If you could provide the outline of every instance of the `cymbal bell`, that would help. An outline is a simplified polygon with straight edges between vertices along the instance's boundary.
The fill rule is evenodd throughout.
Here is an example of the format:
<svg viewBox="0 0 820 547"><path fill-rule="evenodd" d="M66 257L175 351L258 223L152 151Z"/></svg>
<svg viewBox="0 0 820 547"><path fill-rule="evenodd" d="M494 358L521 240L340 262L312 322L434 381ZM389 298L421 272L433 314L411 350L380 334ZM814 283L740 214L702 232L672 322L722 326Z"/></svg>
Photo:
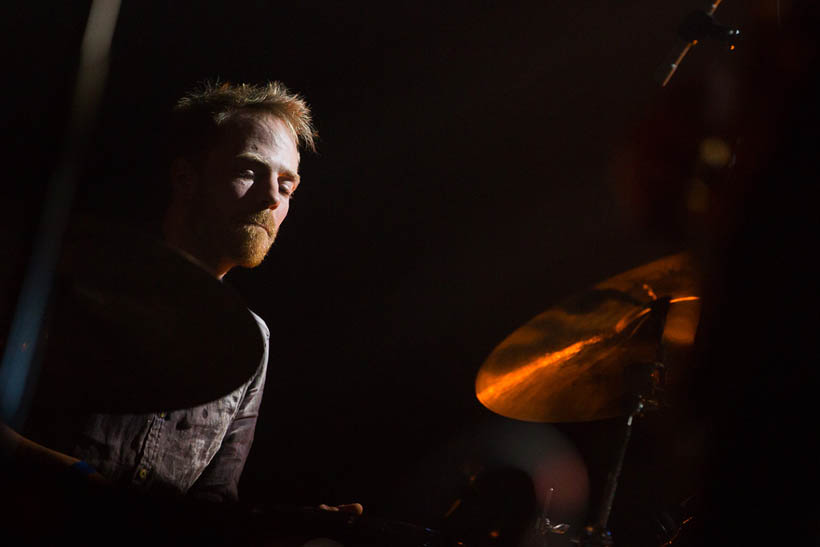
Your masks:
<svg viewBox="0 0 820 547"><path fill-rule="evenodd" d="M485 407L503 416L532 422L575 422L609 418L630 413L627 401L632 398L630 370L633 365L655 361L658 340L641 332L643 325L650 317L653 305L666 296L670 301L663 337L665 344L683 345L692 344L699 317L700 307L697 278L689 255L682 253L666 257L618 275L564 301L540 314L512 333L496 347L482 365L476 378L476 396Z"/></svg>

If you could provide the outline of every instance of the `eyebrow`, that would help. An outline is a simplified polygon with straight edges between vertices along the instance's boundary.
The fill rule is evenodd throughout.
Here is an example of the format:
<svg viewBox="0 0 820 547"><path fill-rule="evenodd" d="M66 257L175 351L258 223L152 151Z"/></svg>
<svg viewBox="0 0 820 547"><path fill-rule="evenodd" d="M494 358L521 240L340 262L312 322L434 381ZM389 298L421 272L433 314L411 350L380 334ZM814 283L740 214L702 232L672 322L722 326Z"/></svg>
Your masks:
<svg viewBox="0 0 820 547"><path fill-rule="evenodd" d="M256 164L261 165L270 170L273 171L273 165L262 156L252 152L247 152L237 155L236 158L238 159L252 162ZM300 180L300 175L283 166L279 165L277 169L278 173L287 177L298 183Z"/></svg>

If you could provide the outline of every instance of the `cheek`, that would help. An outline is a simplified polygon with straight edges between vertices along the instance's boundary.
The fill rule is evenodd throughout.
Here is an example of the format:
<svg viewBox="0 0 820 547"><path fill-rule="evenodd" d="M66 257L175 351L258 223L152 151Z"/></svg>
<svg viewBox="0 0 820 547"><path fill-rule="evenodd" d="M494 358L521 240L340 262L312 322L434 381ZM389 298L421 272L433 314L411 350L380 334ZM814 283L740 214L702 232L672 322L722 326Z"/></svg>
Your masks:
<svg viewBox="0 0 820 547"><path fill-rule="evenodd" d="M289 200L284 200L274 211L274 217L277 221L277 225L282 223L287 215L289 208Z"/></svg>
<svg viewBox="0 0 820 547"><path fill-rule="evenodd" d="M231 182L232 183L215 184L211 186L203 193L200 205L203 213L207 216L215 220L220 219L229 219L233 217L236 212L239 203L248 190L247 186L239 183Z"/></svg>
<svg viewBox="0 0 820 547"><path fill-rule="evenodd" d="M223 190L225 199L234 200L238 200L244 198L250 191L252 187L252 183L249 181L237 180L233 180L230 184L224 185Z"/></svg>

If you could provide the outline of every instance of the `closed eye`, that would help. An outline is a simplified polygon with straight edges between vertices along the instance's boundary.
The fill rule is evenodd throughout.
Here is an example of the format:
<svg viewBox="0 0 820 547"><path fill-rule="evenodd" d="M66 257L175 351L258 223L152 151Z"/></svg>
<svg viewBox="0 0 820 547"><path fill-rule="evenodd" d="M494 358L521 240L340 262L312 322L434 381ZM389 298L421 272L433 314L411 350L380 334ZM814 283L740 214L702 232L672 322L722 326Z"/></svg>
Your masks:
<svg viewBox="0 0 820 547"><path fill-rule="evenodd" d="M283 183L280 183L279 188L281 194L287 197L292 198L295 192L296 188L292 181L287 181Z"/></svg>

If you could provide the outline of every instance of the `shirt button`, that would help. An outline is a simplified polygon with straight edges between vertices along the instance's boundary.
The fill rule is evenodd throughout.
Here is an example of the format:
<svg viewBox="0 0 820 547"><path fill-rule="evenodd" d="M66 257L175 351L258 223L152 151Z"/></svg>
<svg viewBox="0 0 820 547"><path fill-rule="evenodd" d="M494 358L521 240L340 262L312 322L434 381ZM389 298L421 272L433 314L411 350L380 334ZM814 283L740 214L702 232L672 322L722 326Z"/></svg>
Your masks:
<svg viewBox="0 0 820 547"><path fill-rule="evenodd" d="M143 480L147 478L148 472L145 468L141 468L138 473L139 478Z"/></svg>

